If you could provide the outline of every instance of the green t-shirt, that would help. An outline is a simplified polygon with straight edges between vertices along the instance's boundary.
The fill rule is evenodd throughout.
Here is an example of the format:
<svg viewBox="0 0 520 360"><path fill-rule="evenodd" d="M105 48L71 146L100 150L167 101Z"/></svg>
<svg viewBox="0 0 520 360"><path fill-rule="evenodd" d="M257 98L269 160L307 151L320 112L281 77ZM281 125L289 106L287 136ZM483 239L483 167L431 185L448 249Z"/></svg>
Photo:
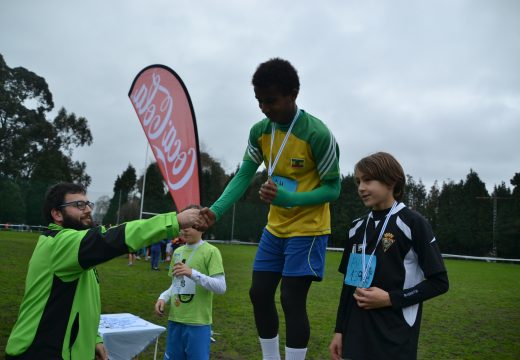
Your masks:
<svg viewBox="0 0 520 360"><path fill-rule="evenodd" d="M181 295L182 302L177 302L178 306L176 306L176 299L177 295L172 295L170 299L171 304L169 315L169 320L185 324L206 325L212 324L212 307L213 293L197 284L195 293L189 301L190 295ZM196 248L185 245L176 249L173 256L168 275L172 276L175 254L180 254L182 260L185 260L186 265L208 276L213 276L224 273L222 258L219 249L207 242L204 242Z"/></svg>

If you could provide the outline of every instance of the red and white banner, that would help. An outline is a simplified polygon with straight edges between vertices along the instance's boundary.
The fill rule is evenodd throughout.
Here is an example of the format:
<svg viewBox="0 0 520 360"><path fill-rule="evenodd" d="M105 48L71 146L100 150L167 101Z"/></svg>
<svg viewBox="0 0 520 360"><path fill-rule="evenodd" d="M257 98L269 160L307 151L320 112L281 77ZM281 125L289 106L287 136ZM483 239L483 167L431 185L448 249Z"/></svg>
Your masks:
<svg viewBox="0 0 520 360"><path fill-rule="evenodd" d="M162 65L152 65L143 69L135 78L128 94L140 121L171 195L179 211L191 204L200 204L199 170L200 166L199 157L199 149L196 122L192 104L187 89L179 76L171 69Z"/></svg>

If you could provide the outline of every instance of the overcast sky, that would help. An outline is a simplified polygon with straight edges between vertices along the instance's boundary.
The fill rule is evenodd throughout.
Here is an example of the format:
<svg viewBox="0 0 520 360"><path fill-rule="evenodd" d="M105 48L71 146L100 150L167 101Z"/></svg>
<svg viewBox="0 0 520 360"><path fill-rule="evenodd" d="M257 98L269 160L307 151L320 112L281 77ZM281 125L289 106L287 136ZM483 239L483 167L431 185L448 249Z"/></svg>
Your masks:
<svg viewBox="0 0 520 360"><path fill-rule="evenodd" d="M324 121L336 136L341 152L340 167L343 174L351 173L356 160L375 151L387 151L395 155L407 173L430 187L434 181L461 181L473 168L489 188L504 181L508 185L515 172L520 172L520 0L490 0L329 1L235 0L219 1L137 0L109 1L3 0L0 6L0 51L9 67L22 66L45 78L53 95L55 106L87 118L95 141L90 147L76 150L74 158L85 162L92 181L89 191L93 201L102 194L111 195L115 179L131 163L141 175L145 166L146 138L127 94L134 78L143 67L158 63L169 66L181 76L189 91L197 119L201 148L219 161L229 173L241 162L251 125L263 117L257 106L250 80L258 64L272 57L286 58L296 67L300 75L301 89L297 102L300 107Z"/></svg>

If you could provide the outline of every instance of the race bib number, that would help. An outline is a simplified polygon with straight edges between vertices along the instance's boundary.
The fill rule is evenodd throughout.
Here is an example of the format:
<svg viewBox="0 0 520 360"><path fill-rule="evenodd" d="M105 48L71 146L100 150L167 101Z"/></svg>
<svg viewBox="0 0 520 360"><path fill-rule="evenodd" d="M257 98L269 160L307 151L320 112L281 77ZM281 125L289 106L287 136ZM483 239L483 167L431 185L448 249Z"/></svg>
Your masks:
<svg viewBox="0 0 520 360"><path fill-rule="evenodd" d="M376 265L376 255L372 256L372 260L370 261L370 256L365 255L365 266L368 266L369 262L371 263L367 271L366 277L363 282L363 277L364 273L363 268L362 254L355 253L351 253L349 259L347 270L344 283L351 286L362 288L366 288L370 287L374 276Z"/></svg>
<svg viewBox="0 0 520 360"><path fill-rule="evenodd" d="M174 276L173 281L172 294L176 295L178 294L182 295L187 294L195 294L196 284L193 280L186 276Z"/></svg>
<svg viewBox="0 0 520 360"><path fill-rule="evenodd" d="M280 176L272 176L272 181L285 190L291 192L296 192L297 186L298 184L296 180L295 180Z"/></svg>

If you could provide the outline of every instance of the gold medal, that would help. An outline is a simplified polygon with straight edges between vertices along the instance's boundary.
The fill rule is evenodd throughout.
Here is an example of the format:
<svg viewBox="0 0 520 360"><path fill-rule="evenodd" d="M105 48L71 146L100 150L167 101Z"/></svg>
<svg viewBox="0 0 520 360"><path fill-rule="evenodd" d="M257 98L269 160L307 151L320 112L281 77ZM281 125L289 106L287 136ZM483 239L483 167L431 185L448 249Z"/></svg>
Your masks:
<svg viewBox="0 0 520 360"><path fill-rule="evenodd" d="M180 298L181 297L177 296L175 301L175 305L176 307L180 306Z"/></svg>

